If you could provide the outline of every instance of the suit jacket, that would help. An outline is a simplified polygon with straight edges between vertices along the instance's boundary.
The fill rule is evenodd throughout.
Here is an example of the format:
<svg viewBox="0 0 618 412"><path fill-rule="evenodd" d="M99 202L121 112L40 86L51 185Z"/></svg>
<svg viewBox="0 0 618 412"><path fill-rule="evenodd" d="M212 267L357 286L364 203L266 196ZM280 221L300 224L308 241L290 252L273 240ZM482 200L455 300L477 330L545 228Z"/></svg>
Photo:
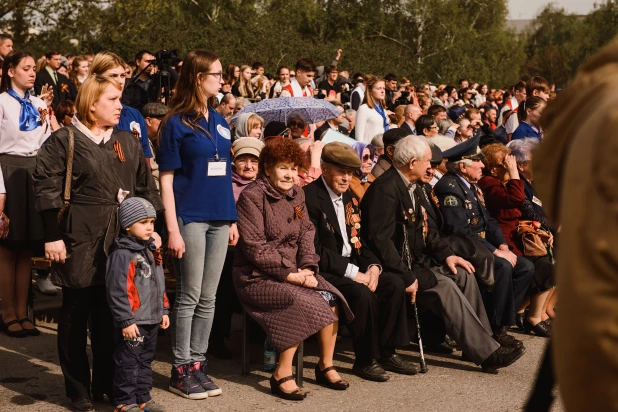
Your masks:
<svg viewBox="0 0 618 412"><path fill-rule="evenodd" d="M387 154L382 154L384 155L379 156L377 163L374 166L371 172L372 175L376 178L380 177L385 171L389 170L392 166L392 161L385 155Z"/></svg>
<svg viewBox="0 0 618 412"><path fill-rule="evenodd" d="M447 172L435 186L434 189L439 201L444 222L443 231L446 235L457 234L467 236L480 241L492 252L502 244L507 243L497 222L489 214L482 200L478 200L473 187L469 188L455 173Z"/></svg>
<svg viewBox="0 0 618 412"><path fill-rule="evenodd" d="M416 135L415 130L412 129L407 122L404 121L404 122L400 128L404 130L410 134L411 135Z"/></svg>
<svg viewBox="0 0 618 412"><path fill-rule="evenodd" d="M379 261L367 246L359 232L356 236L360 238L361 247L357 248L352 244L352 252L349 258L342 256L343 244L343 236L347 237L348 241L353 237L351 233L354 227L346 222L346 233L342 235L334 206L323 179L319 178L303 188L305 192L305 201L310 219L316 229L314 240L316 253L320 256L319 266L320 271L341 277L345 275L348 263L358 266L361 272L365 272L370 265L380 265ZM342 194L344 207L352 206L353 214L359 215L358 202L350 190Z"/></svg>
<svg viewBox="0 0 618 412"><path fill-rule="evenodd" d="M317 140L321 140L323 134L331 129L330 124L329 126L328 122L324 122L324 124L322 125L314 131L314 139ZM338 132L343 134L347 136L348 134L348 130L342 126L338 126Z"/></svg>
<svg viewBox="0 0 618 412"><path fill-rule="evenodd" d="M427 227L426 239L423 234L423 221L422 204L418 198L414 207L407 188L396 168L391 168L373 182L366 192L361 204L361 237L366 241L367 245L382 263L383 270L397 274L403 277L406 286L411 285L417 279L419 283L419 290L423 291L436 285L436 278L429 269L443 263L446 258L454 254L445 242L441 241L438 232L431 227ZM402 252L404 245L404 229L407 234L410 253L412 257L412 269L410 270L402 256Z"/></svg>
<svg viewBox="0 0 618 412"><path fill-rule="evenodd" d="M70 82L68 78L60 73L56 73L58 78L58 84L55 83L47 69L44 68L38 72L37 72L34 86L35 94L37 96L41 93L42 87L46 84L52 88L54 92L53 103L53 109L55 110L59 103L67 99L71 99Z"/></svg>

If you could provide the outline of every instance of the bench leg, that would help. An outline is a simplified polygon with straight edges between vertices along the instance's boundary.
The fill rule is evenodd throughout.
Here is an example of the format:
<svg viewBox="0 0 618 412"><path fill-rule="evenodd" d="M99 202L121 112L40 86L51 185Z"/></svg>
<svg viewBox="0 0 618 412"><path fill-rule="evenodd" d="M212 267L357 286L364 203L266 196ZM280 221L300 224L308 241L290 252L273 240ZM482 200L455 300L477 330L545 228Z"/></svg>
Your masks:
<svg viewBox="0 0 618 412"><path fill-rule="evenodd" d="M296 364L296 382L298 387L301 388L303 385L303 378L304 364L303 366L304 356L303 354L304 350L304 342L300 342L300 344L297 350L297 352L296 357L297 355Z"/></svg>
<svg viewBox="0 0 618 412"><path fill-rule="evenodd" d="M242 350L241 348L242 354L242 375L245 376L249 374L249 357L247 345L248 343L247 316L246 312L243 307L242 316Z"/></svg>

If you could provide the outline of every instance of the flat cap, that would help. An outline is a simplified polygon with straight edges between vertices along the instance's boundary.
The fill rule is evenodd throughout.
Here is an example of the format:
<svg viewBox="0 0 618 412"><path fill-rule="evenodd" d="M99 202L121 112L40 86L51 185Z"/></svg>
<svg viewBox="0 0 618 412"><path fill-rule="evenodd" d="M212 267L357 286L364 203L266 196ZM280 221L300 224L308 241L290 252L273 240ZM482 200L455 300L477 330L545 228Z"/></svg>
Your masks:
<svg viewBox="0 0 618 412"><path fill-rule="evenodd" d="M398 141L409 135L408 132L400 128L392 128L383 133L383 139L384 147L395 145Z"/></svg>
<svg viewBox="0 0 618 412"><path fill-rule="evenodd" d="M234 141L232 145L232 150L234 158L235 158L243 154L250 154L255 156L259 158L261 151L265 144L260 140L256 138L250 137L242 137Z"/></svg>
<svg viewBox="0 0 618 412"><path fill-rule="evenodd" d="M431 158L430 162L432 166L433 165L436 166L441 164L443 159L443 155L441 149L436 145L432 143L429 143L429 144L431 151Z"/></svg>
<svg viewBox="0 0 618 412"><path fill-rule="evenodd" d="M325 145L323 148L321 157L323 162L349 169L358 169L361 165L360 159L356 150L349 145L341 142L332 142Z"/></svg>
<svg viewBox="0 0 618 412"><path fill-rule="evenodd" d="M480 160L486 156L478 151L479 145L480 136L476 136L469 139L461 143L456 145L442 153L442 156L447 159L451 162L467 159L476 160Z"/></svg>

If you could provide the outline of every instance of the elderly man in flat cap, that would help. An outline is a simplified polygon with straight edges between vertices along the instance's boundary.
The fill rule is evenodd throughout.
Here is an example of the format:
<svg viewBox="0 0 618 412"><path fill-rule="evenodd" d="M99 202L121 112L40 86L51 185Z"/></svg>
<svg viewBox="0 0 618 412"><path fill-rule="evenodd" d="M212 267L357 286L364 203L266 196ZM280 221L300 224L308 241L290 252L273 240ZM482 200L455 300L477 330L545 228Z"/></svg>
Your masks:
<svg viewBox="0 0 618 412"><path fill-rule="evenodd" d="M444 222L442 229L442 234L466 236L471 238L494 254L494 280L489 290L483 279L479 279L483 294L483 299L494 337L502 346L523 347L523 343L506 333L506 328L515 325L517 309L524 299L534 272L534 265L529 261L517 256L509 250L508 245L497 222L490 217L485 205L482 192L476 183L481 179L484 165L481 161L484 155L478 152L479 137L476 136L442 153L448 160L447 167L448 171L434 187Z"/></svg>
<svg viewBox="0 0 618 412"><path fill-rule="evenodd" d="M498 369L508 366L520 358L524 352L524 347L503 347L492 338L491 330L475 278L473 265L456 255L429 224L427 212L420 199L417 185L429 182L432 152L426 138L417 136L408 136L396 144L393 159L393 167L387 171L369 187L361 204L361 234L370 250L376 255L385 270L399 275L404 281L411 302L418 300L419 304L443 319L448 335L457 342L469 360L481 366L484 372L493 373Z"/></svg>
<svg viewBox="0 0 618 412"><path fill-rule="evenodd" d="M385 370L410 375L417 373L417 366L402 359L396 353L395 348L408 345L410 341L407 326L405 285L401 277L382 270L380 262L366 246L360 234L359 202L348 188L354 172L360 167L360 160L356 151L349 145L337 141L324 146L322 153L322 176L304 188L308 214L316 229L315 240L316 253L320 256L320 274L332 284L344 295L354 314L355 318L351 325L354 349L356 357L353 370L356 375L368 380L382 382L390 379Z"/></svg>

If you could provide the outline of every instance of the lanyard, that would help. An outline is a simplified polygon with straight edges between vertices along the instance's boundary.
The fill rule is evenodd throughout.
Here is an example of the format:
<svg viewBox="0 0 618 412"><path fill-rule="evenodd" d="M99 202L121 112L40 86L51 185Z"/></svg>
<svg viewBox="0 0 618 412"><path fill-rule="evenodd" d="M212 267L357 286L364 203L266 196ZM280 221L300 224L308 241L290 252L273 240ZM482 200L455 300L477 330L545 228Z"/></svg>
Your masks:
<svg viewBox="0 0 618 412"><path fill-rule="evenodd" d="M215 134L214 139L212 136L208 130L207 130L210 126L210 120L214 121L214 119L210 119L210 115L208 120L205 119L208 127L204 130L208 138L208 139L213 145L215 149L215 160L219 160L218 151L218 138L215 126Z"/></svg>

